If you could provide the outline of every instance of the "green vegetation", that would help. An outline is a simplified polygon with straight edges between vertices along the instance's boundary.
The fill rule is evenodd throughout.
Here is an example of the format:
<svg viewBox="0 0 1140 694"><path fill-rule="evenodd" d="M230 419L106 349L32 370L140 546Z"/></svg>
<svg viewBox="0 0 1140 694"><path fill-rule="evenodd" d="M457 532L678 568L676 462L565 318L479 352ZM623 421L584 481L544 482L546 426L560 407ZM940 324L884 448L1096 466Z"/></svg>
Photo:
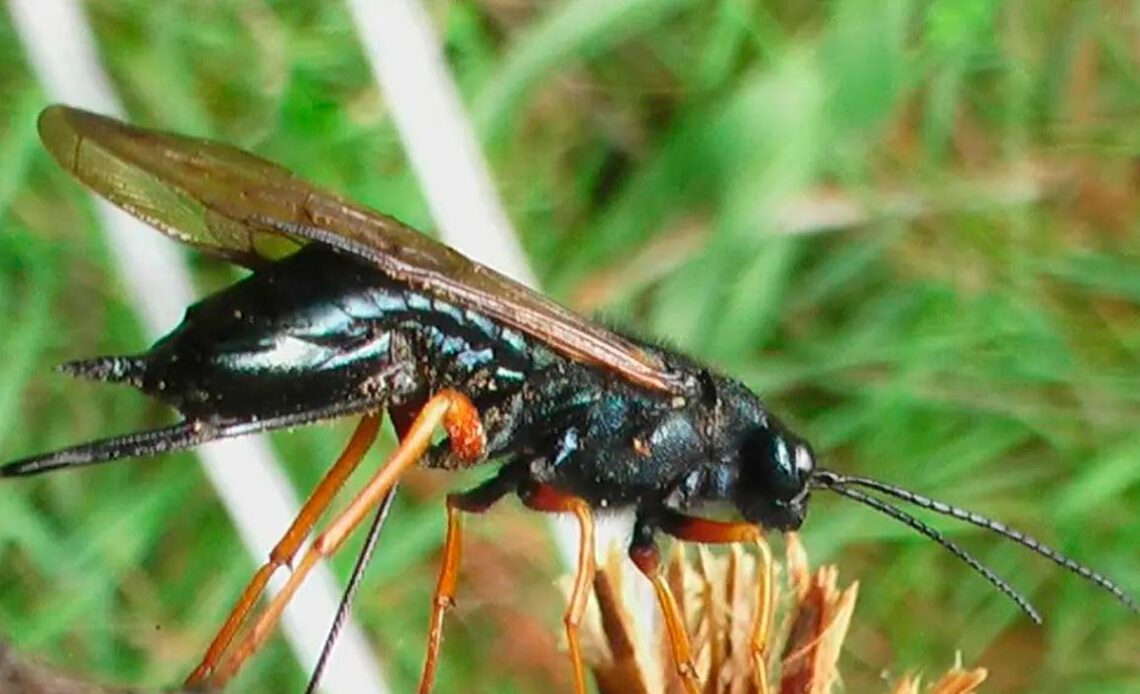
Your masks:
<svg viewBox="0 0 1140 694"><path fill-rule="evenodd" d="M575 0L547 3L454 0L430 4L509 211L540 277L553 294L669 340L744 379L814 443L828 466L882 477L1010 522L1140 592L1140 199L1136 165L1140 147L1140 59L1136 51L1137 11L1126 3L962 0L716 0ZM176 683L197 656L252 569L192 457L175 456L0 485L0 637L65 667L105 680L158 686ZM322 2L153 3L146 0L94 0L87 4L103 57L134 121L233 141L423 229L431 223L342 7ZM804 537L814 560L835 560L863 586L844 665L848 692L878 690L881 671L943 670L956 656L992 669L991 691L1124 692L1140 689L1140 621L1106 596L1027 552L954 523L933 521L1037 601L1047 621L1037 630L985 583L931 543L850 503L817 495ZM120 291L85 197L39 148L33 122L44 101L6 18L0 17L0 459L168 420L169 414L127 391L73 382L50 370L66 358L139 349L144 342ZM448 624L438 691L534 691L551 679L568 685L567 665L557 651L560 602L542 520L507 505L471 527L459 607ZM409 691L418 674L442 522L441 495L457 480L425 473L406 484L356 607L398 691ZM283 434L274 439L299 489L313 484L348 433L342 425ZM244 672L238 691L294 691L304 678L278 638ZM204 292L231 276L211 260L196 259ZM838 200L858 214L821 224ZM352 564L351 547L334 564L343 576Z"/></svg>

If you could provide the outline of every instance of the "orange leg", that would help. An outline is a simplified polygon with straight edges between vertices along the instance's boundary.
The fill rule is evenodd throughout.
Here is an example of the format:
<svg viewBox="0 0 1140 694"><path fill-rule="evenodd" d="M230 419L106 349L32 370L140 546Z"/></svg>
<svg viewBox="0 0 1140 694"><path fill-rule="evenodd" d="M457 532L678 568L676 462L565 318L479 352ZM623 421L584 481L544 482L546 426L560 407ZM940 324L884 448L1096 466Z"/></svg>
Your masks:
<svg viewBox="0 0 1140 694"><path fill-rule="evenodd" d="M752 542L757 545L760 556L758 571L764 578L758 581L757 606L752 629L751 642L757 690L763 694L769 691L765 658L774 607L774 584L771 573L772 561L770 550L762 540L758 526L741 522L723 522L693 517L670 511L662 516L659 521L661 529L677 539L708 544L720 544L744 542Z"/></svg>
<svg viewBox="0 0 1140 694"><path fill-rule="evenodd" d="M548 485L538 485L522 495L523 502L530 508L543 512L574 513L578 520L580 533L578 563L571 595L563 617L567 638L568 648L573 670L576 694L586 694L586 685L578 633L578 629L586 608L590 590L596 571L593 514L587 502L580 498L568 495Z"/></svg>
<svg viewBox="0 0 1140 694"><path fill-rule="evenodd" d="M209 685L220 688L233 676L243 663L270 635L286 605L318 560L333 554L407 469L415 465L431 443L431 437L437 426L442 425L447 431L456 454L467 460L475 461L482 455L484 437L477 410L465 396L455 391L445 390L432 397L424 406L387 462L315 540L306 552L281 590L268 604L252 627L236 645L230 656L210 679Z"/></svg>
<svg viewBox="0 0 1140 694"><path fill-rule="evenodd" d="M698 694L700 688L693 659L691 646L679 607L660 569L660 553L653 537L655 526L640 516L635 523L632 540L628 550L628 556L651 583L660 607L673 653L677 674L688 694Z"/></svg>
<svg viewBox="0 0 1140 694"><path fill-rule="evenodd" d="M461 512L480 513L486 510L503 496L515 488L515 480L501 473L475 489L461 494L449 494L446 501L447 517L447 527L443 550L443 557L433 598L424 663L418 690L422 694L426 694L432 690L442 635L443 619L446 611L455 604L455 596L461 553L461 537L462 525Z"/></svg>
<svg viewBox="0 0 1140 694"><path fill-rule="evenodd" d="M651 581L662 613L673 653L678 677L689 694L696 694L701 690L692 656L692 649L678 604L661 572L659 551L653 539L655 527L680 540L710 544L758 541L760 531L756 526L745 523L728 523L692 517L668 510L658 510L650 519L638 517L629 551L630 558L643 574Z"/></svg>
<svg viewBox="0 0 1140 694"><path fill-rule="evenodd" d="M743 542L757 542L761 536L758 526L749 523L716 521L684 515L674 511L666 511L657 516L657 527L667 534L680 540L708 544L725 544Z"/></svg>
<svg viewBox="0 0 1140 694"><path fill-rule="evenodd" d="M442 636L443 619L447 610L454 606L459 564L461 556L461 538L462 532L460 510L457 506L455 495L448 495L446 503L447 523L441 565L434 591L429 623L428 638L418 691L421 694L426 694L432 690Z"/></svg>
<svg viewBox="0 0 1140 694"><path fill-rule="evenodd" d="M255 573L241 594L224 623L215 636L199 664L185 681L187 688L202 684L215 668L219 660L263 592L271 576L278 568L291 562L318 518L322 515L347 478L356 468L376 438L380 422L379 415L369 414L364 417L355 430L345 449L308 498L290 527L270 553L268 560Z"/></svg>

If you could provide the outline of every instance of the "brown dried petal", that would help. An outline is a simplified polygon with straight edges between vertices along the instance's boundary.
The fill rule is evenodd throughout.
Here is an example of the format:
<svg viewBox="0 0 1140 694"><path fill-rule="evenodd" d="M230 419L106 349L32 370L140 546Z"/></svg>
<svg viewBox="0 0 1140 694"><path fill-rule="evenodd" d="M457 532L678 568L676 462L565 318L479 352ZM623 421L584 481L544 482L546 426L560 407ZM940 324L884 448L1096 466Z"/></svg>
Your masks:
<svg viewBox="0 0 1140 694"><path fill-rule="evenodd" d="M782 629L774 630L774 612L781 596L769 548L761 542L758 553L751 553L734 544L725 554L700 546L694 555L675 544L664 567L665 579L678 604L689 635L698 677L708 694L769 694L768 673L779 671L779 691L783 694L825 694L839 681L838 658L849 627L858 590L856 582L840 590L837 568L829 565L812 572L803 547L794 533L786 538L786 566L791 604ZM623 553L614 551L599 570L594 585L595 602L590 603L582 628L583 653L603 694L666 692L670 694L683 692L666 632L659 626L648 645L639 643L639 634L622 597L630 585L622 582L644 580L629 564ZM903 677L890 688L894 694L965 694L976 691L987 675L984 669L966 670L954 668L929 687L922 688L918 677Z"/></svg>
<svg viewBox="0 0 1140 694"><path fill-rule="evenodd" d="M948 671L938 680L926 689L927 694L971 694L978 691L981 685L987 679L988 671L984 668L977 668L965 671L958 666ZM921 677L908 675L901 678L891 690L891 694L919 694L921 690Z"/></svg>

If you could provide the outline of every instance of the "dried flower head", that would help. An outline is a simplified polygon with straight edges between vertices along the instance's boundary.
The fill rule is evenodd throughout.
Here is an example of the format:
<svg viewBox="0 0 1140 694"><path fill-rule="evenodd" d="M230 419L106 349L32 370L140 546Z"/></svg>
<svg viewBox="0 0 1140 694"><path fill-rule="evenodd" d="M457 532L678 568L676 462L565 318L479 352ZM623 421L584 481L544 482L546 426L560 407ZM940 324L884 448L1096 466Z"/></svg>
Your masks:
<svg viewBox="0 0 1140 694"><path fill-rule="evenodd" d="M838 587L838 568L830 564L811 572L803 546L793 533L786 539L785 586L776 578L780 572L763 540L754 555L735 545L720 554L700 545L693 553L677 543L672 548L666 568L667 579L683 613L692 644L695 667L705 692L740 694L825 694L840 680L838 661L853 613L859 584ZM615 550L599 568L594 585L594 597L582 626L583 653L602 694L684 692L676 672L667 635L663 629L642 630L630 605L641 606L624 595L644 583L643 577L628 570L625 558ZM905 676L890 686L891 694L965 694L976 691L988 674L981 668L966 670L959 665L925 688L917 676Z"/></svg>

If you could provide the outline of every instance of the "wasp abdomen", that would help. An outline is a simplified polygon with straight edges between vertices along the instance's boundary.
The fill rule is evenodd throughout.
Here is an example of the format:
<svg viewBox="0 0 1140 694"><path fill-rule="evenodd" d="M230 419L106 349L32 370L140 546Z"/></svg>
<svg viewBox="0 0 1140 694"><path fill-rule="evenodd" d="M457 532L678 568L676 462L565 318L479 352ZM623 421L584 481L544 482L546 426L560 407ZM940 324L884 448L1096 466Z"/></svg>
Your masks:
<svg viewBox="0 0 1140 694"><path fill-rule="evenodd" d="M395 282L370 266L320 246L308 246L291 257L260 269L249 277L189 308L181 325L138 357L105 357L64 366L70 372L99 379L126 382L181 411L188 419L211 421L271 420L361 402L377 408L445 388L458 388L474 400L491 405L522 386L534 365L555 359L545 349L532 345L517 333L477 313L464 310Z"/></svg>

